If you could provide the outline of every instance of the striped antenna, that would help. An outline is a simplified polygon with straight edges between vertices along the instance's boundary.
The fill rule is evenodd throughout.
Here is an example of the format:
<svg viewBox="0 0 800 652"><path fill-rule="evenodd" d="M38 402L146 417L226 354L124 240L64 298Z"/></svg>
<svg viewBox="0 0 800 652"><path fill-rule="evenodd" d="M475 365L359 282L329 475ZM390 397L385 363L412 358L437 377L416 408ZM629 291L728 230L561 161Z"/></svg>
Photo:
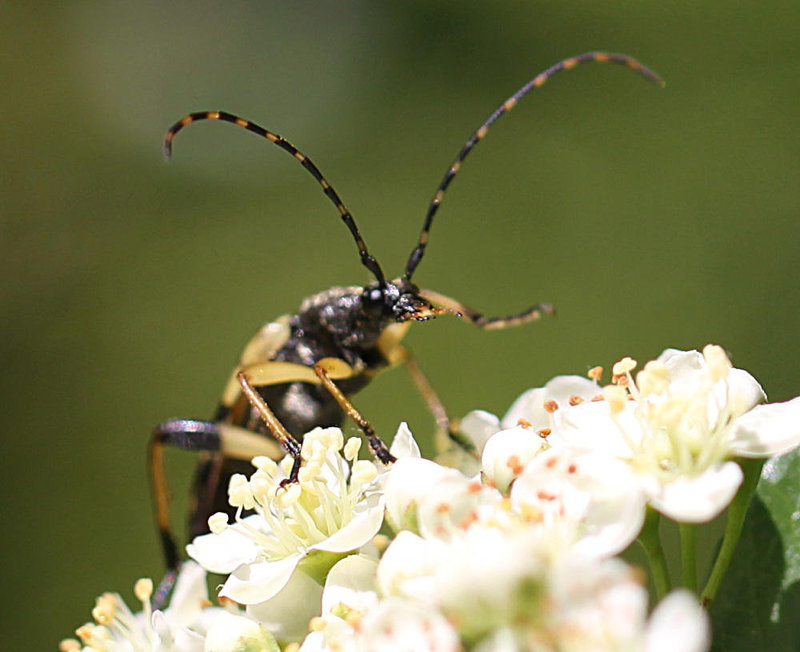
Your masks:
<svg viewBox="0 0 800 652"><path fill-rule="evenodd" d="M484 137L492 125L503 115L512 109L528 92L543 85L550 77L563 70L569 70L581 64L591 62L621 64L642 75L645 79L661 86L665 84L659 76L634 58L621 54L594 51L562 60L539 74L524 85L498 107L472 135L465 144L445 174L435 193L426 213L424 224L417 244L409 257L404 275L405 279L410 280L425 251L431 226L444 194L461 167L463 161L472 150Z"/></svg>
<svg viewBox="0 0 800 652"><path fill-rule="evenodd" d="M351 233L359 250L362 264L375 276L382 290L385 288L386 282L382 271L376 259L369 253L350 212L345 206L336 192L317 167L309 158L281 136L269 131L254 123L229 113L220 111L208 111L191 113L180 120L167 130L164 140L163 149L164 155L167 160L171 160L173 139L178 132L191 123L203 120L219 120L235 124L266 139L283 149L299 161L302 165L317 181L321 186L325 194L337 208L342 219Z"/></svg>

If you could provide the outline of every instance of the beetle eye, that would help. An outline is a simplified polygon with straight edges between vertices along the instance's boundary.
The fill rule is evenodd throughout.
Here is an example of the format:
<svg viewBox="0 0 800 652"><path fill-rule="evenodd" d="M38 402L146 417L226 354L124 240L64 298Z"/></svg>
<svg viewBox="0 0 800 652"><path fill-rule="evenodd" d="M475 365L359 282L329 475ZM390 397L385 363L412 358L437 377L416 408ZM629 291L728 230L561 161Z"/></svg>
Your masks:
<svg viewBox="0 0 800 652"><path fill-rule="evenodd" d="M372 302L378 302L382 301L382 293L380 288L373 288L368 291L367 296L368 300Z"/></svg>

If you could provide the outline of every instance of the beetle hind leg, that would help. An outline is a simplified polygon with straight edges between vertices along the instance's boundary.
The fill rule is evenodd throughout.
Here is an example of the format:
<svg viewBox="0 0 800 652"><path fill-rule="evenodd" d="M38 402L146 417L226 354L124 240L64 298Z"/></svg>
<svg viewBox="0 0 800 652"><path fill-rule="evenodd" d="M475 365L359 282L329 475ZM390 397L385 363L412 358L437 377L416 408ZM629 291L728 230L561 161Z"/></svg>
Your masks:
<svg viewBox="0 0 800 652"><path fill-rule="evenodd" d="M216 424L206 421L191 419L173 419L159 424L154 428L150 441L148 454L153 495L155 506L157 524L159 531L163 553L168 571L178 568L181 561L170 521L169 494L163 462L163 451L165 446L194 451L216 452L220 450L222 437Z"/></svg>

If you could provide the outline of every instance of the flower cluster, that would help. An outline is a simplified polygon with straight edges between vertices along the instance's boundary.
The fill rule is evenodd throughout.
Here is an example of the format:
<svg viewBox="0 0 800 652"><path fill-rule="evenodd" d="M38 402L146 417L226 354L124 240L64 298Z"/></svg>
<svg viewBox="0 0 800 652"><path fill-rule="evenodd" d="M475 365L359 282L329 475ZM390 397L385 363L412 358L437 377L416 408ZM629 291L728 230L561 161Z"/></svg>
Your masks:
<svg viewBox="0 0 800 652"><path fill-rule="evenodd" d="M407 426L401 424L390 451L398 460L389 466L358 459L359 439L345 441L339 428L316 429L304 436L299 481L285 482L292 460L253 459L255 473L231 478L228 498L238 512L232 524L223 513L209 518L210 533L196 538L186 549L194 561L185 563L168 609L150 613L148 590L142 589L143 612L133 615L116 595L102 597L93 624L78 629L79 641L63 642L63 650L281 650L313 652L416 650L494 652L584 650L708 650L709 621L697 595L686 589L672 590L668 579L657 574L658 559L649 558L659 604L650 611L646 574L617 556L638 538L644 541L652 515L661 515L688 526L715 518L735 497L744 477L737 458L769 457L800 445L800 397L786 403L762 405L766 395L749 373L733 368L722 348L710 344L701 352L668 350L633 375L637 363L627 357L614 366L611 385L600 386L601 369L593 369L587 378L565 375L520 396L502 419L478 410L461 420L462 435L473 443L474 451L447 454L448 465L423 458ZM219 593L226 607L208 607L200 569L228 575Z"/></svg>

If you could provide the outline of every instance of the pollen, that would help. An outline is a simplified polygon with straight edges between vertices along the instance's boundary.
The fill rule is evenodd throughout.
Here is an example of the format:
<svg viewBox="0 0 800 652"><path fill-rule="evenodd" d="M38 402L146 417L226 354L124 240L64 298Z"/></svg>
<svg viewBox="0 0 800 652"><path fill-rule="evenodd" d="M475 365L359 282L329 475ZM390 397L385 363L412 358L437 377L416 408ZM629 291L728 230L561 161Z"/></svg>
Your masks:
<svg viewBox="0 0 800 652"><path fill-rule="evenodd" d="M612 373L614 377L628 374L631 371L637 366L637 361L630 357L626 356L612 366Z"/></svg>
<svg viewBox="0 0 800 652"><path fill-rule="evenodd" d="M604 395L609 404L612 415L620 413L624 408L627 401L628 393L624 388L612 385L604 388Z"/></svg>
<svg viewBox="0 0 800 652"><path fill-rule="evenodd" d="M544 402L543 407L548 413L554 413L559 409L558 403L554 400L549 400Z"/></svg>
<svg viewBox="0 0 800 652"><path fill-rule="evenodd" d="M602 375L604 370L602 366L595 366L589 369L586 376L598 383L602 377Z"/></svg>
<svg viewBox="0 0 800 652"><path fill-rule="evenodd" d="M209 517L208 522L209 530L215 534L221 534L228 526L228 515L223 512L216 512Z"/></svg>
<svg viewBox="0 0 800 652"><path fill-rule="evenodd" d="M134 595L140 602L144 603L149 601L153 592L153 581L149 578L141 578L134 584Z"/></svg>

